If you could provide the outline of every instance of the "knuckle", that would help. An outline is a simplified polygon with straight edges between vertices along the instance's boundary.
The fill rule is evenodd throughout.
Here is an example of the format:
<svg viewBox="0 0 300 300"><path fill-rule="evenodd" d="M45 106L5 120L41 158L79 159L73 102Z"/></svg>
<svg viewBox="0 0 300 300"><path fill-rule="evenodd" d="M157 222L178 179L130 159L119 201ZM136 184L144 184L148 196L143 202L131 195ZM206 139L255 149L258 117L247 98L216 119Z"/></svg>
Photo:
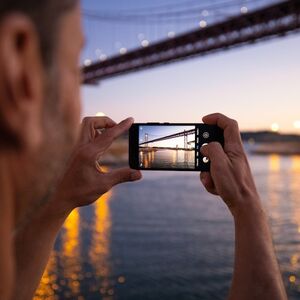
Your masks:
<svg viewBox="0 0 300 300"><path fill-rule="evenodd" d="M213 155L219 152L219 150L220 144L217 142L211 142L207 147L207 149L209 154L213 154Z"/></svg>
<svg viewBox="0 0 300 300"><path fill-rule="evenodd" d="M82 124L85 124L89 123L90 117L84 117L82 121Z"/></svg>
<svg viewBox="0 0 300 300"><path fill-rule="evenodd" d="M231 122L231 126L234 128L238 129L239 127L238 121L234 119L230 119L232 120L229 122Z"/></svg>
<svg viewBox="0 0 300 300"><path fill-rule="evenodd" d="M109 140L113 140L114 138L114 134L112 129L106 129L102 135L104 137L108 139Z"/></svg>
<svg viewBox="0 0 300 300"><path fill-rule="evenodd" d="M101 121L102 120L106 122L110 121L111 119L106 116L100 116L98 117Z"/></svg>

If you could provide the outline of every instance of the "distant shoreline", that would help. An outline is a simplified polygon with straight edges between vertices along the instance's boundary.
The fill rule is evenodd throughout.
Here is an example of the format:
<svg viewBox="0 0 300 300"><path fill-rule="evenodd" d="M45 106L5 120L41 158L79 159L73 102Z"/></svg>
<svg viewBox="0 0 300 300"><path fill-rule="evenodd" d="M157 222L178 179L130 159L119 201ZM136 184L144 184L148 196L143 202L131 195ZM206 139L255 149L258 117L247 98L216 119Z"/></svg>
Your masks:
<svg viewBox="0 0 300 300"><path fill-rule="evenodd" d="M241 136L244 143L245 143L245 147L249 153L263 155L275 154L282 155L300 155L300 135L292 134L282 134L273 132L265 131L260 131L256 132L241 132Z"/></svg>

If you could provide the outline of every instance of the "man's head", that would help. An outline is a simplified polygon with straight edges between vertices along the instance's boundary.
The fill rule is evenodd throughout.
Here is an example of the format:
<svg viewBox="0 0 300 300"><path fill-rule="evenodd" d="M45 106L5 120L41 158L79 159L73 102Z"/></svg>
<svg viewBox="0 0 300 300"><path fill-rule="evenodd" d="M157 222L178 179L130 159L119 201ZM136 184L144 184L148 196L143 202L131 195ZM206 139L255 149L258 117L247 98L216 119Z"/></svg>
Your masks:
<svg viewBox="0 0 300 300"><path fill-rule="evenodd" d="M79 88L80 84L79 55L84 40L81 29L79 0L1 0L0 5L0 153L6 153L11 158L8 173L12 173L16 190L16 223L20 222L29 212L28 207L34 208L36 204L49 198L51 192L77 137L79 126L80 109Z"/></svg>

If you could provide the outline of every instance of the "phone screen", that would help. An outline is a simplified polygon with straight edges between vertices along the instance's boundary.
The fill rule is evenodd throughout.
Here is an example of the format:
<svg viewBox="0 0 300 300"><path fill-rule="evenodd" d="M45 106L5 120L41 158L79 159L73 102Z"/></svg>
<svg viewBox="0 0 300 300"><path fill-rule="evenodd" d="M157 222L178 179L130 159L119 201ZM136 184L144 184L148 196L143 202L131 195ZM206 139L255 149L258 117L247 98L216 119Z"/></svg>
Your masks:
<svg viewBox="0 0 300 300"><path fill-rule="evenodd" d="M202 170L209 170L209 159L202 156L200 149L203 144L208 143L213 140L219 140L223 135L216 126L201 124L152 124L145 123L143 124L133 124L130 130L129 137L129 162L131 167L144 170Z"/></svg>
<svg viewBox="0 0 300 300"><path fill-rule="evenodd" d="M152 125L145 125L143 126L139 126L139 167L145 169L195 169L196 165L196 126L192 126L184 125L180 126L172 125L168 126Z"/></svg>

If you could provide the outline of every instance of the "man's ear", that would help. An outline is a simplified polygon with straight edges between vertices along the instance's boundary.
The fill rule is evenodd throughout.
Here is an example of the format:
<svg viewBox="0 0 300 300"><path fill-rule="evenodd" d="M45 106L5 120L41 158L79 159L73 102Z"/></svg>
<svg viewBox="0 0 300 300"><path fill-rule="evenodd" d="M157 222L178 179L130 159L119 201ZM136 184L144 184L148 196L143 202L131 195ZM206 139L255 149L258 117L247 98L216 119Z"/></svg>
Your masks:
<svg viewBox="0 0 300 300"><path fill-rule="evenodd" d="M34 25L28 17L20 14L13 14L4 18L0 24L0 132L7 140L1 142L3 147L12 143L16 146L30 150L36 149L40 143L42 138L42 131L41 124L43 109L43 102L45 75L41 57L38 35Z"/></svg>

